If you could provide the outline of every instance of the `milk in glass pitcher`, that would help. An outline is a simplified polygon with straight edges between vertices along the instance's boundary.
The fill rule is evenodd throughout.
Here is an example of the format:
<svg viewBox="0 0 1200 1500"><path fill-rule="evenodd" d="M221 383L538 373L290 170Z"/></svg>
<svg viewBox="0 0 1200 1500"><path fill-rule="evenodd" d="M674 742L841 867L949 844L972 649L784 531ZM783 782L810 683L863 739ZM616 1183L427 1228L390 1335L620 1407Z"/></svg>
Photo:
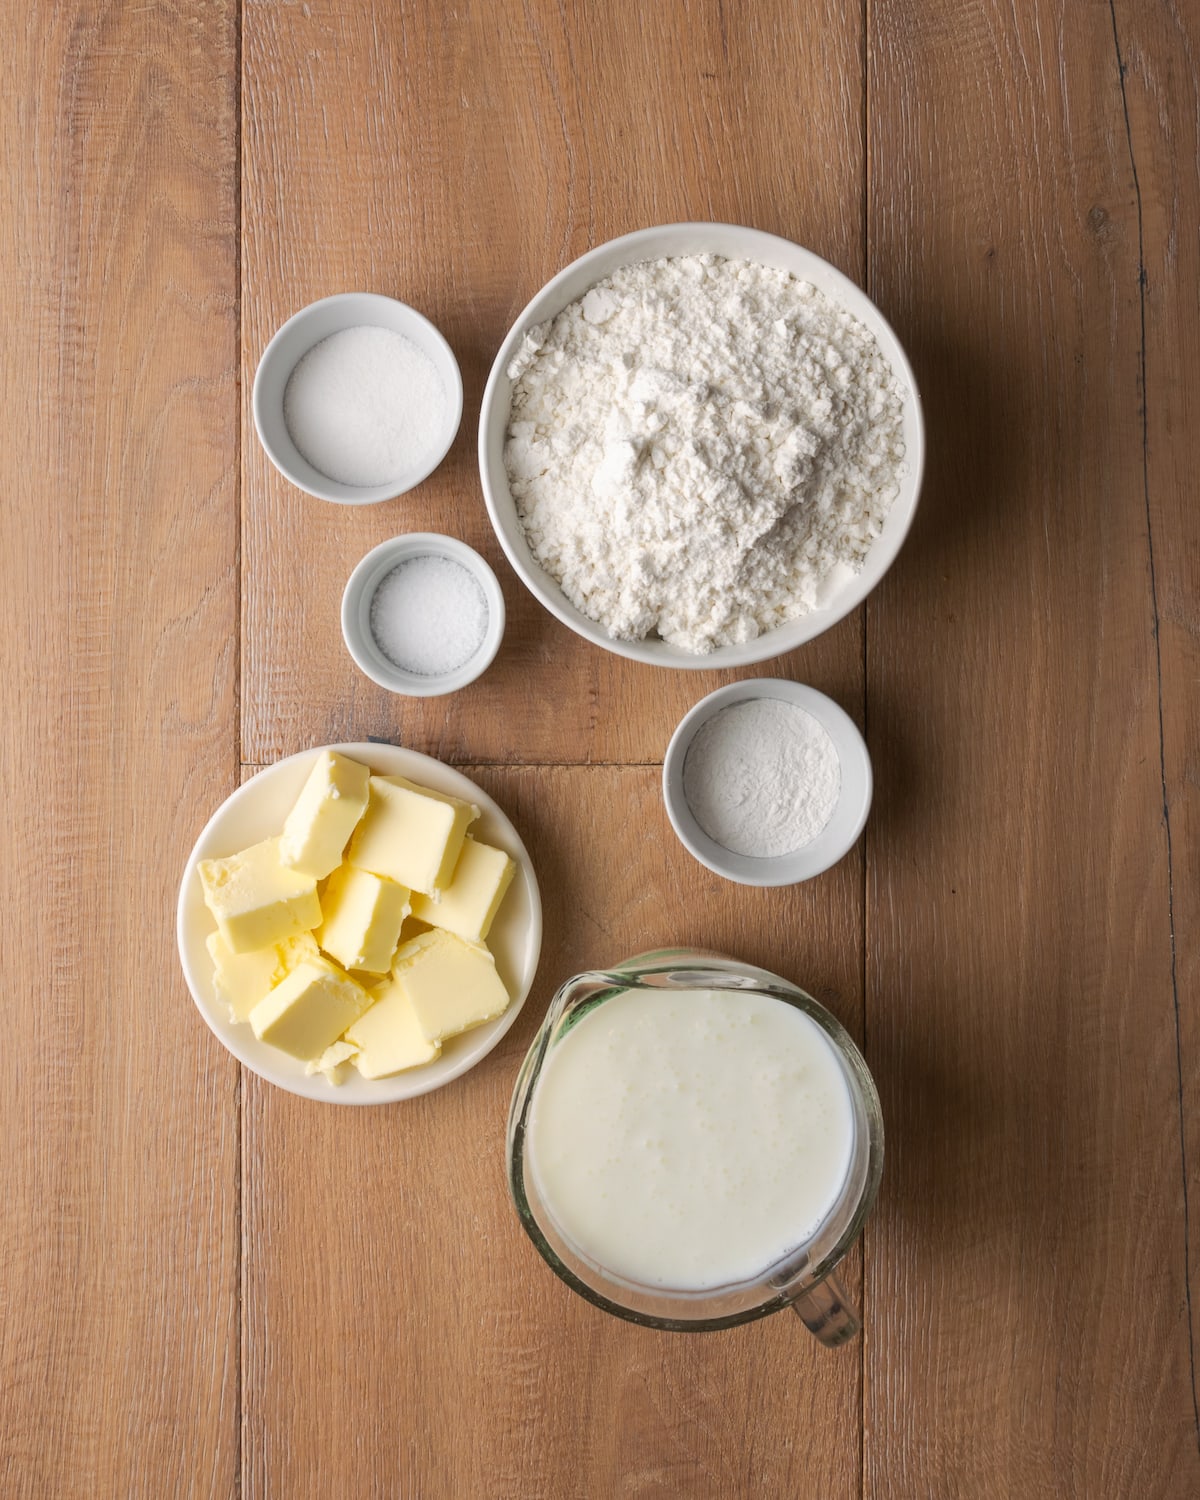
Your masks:
<svg viewBox="0 0 1200 1500"><path fill-rule="evenodd" d="M508 1142L510 1191L523 1225L547 1263L574 1290L600 1308L643 1325L674 1330L716 1330L791 1306L821 1342L834 1347L859 1332L859 1318L832 1272L860 1232L877 1192L882 1169L883 1131L877 1092L862 1056L838 1021L799 988L765 970L694 950L676 948L640 956L608 970L580 974L559 988L520 1072L510 1112Z"/></svg>

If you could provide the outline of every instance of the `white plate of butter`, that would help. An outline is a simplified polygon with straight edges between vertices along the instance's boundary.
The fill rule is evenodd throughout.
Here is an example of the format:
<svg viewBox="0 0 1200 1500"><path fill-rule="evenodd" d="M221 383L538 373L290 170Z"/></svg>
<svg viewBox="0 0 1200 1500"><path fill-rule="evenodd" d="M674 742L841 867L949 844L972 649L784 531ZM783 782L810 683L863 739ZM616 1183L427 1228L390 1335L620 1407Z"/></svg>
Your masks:
<svg viewBox="0 0 1200 1500"><path fill-rule="evenodd" d="M225 1047L254 1073L294 1094L347 1105L385 1104L431 1091L457 1078L490 1052L513 1024L532 985L541 948L541 900L531 861L517 831L497 804L465 776L431 757L389 744L357 743L303 751L261 771L229 797L207 823L186 863L179 897L176 935L184 974L201 1016ZM437 1040L439 1007L460 1008L466 971L481 971L483 1023L457 1012L443 1022L455 1031ZM286 908L298 930L283 938L278 925ZM442 887L435 897L415 889L421 881ZM346 1028L337 1018L348 1004L356 1019ZM313 902L323 903L321 924L313 928ZM404 826L408 838L390 836Z"/></svg>

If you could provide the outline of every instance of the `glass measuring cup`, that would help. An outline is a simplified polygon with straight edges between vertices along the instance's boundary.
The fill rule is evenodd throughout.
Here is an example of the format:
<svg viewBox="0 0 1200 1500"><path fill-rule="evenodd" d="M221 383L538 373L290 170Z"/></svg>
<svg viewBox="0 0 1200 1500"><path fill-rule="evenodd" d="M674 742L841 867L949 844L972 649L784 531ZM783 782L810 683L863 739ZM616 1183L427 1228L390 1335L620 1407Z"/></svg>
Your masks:
<svg viewBox="0 0 1200 1500"><path fill-rule="evenodd" d="M572 1289L599 1308L644 1326L683 1331L702 1331L733 1326L790 1306L822 1344L832 1347L850 1340L861 1328L859 1316L832 1272L859 1234L876 1196L882 1171L883 1128L877 1092L865 1062L849 1035L833 1016L799 988L761 968L692 949L671 949L640 955L608 970L587 972L568 980L556 993L517 1078L508 1123L508 1165L510 1192L523 1226L547 1264ZM604 1267L571 1243L559 1229L541 1193L531 1164L528 1125L548 1056L579 1021L616 995L663 990L681 992L720 992L735 1006L740 992L777 999L803 1012L819 1028L835 1054L849 1095L853 1124L849 1166L832 1207L806 1241L752 1279L694 1291L639 1284Z"/></svg>

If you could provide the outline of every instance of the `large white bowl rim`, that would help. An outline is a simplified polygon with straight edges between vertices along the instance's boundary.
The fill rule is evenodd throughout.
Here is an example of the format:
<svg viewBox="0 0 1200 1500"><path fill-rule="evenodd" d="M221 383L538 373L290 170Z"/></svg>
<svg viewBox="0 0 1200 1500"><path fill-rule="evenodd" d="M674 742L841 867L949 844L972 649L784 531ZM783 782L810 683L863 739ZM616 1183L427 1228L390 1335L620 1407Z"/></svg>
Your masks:
<svg viewBox="0 0 1200 1500"><path fill-rule="evenodd" d="M580 636L620 656L660 666L707 670L748 665L778 657L823 633L859 606L884 576L902 546L915 514L924 467L924 427L921 402L911 366L891 326L863 291L837 269L807 249L773 234L737 225L699 222L665 225L629 233L592 249L562 270L535 295L512 325L493 363L482 401L479 432L479 464L486 505L499 541L517 575L548 610ZM906 472L881 533L869 551L862 568L826 604L748 642L722 646L707 655L694 655L660 640L630 641L616 640L569 602L556 582L532 559L510 492L502 454L513 385L506 372L528 328L552 318L596 283L624 266L647 260L708 253L756 262L791 272L849 311L871 331L906 390L902 419Z"/></svg>

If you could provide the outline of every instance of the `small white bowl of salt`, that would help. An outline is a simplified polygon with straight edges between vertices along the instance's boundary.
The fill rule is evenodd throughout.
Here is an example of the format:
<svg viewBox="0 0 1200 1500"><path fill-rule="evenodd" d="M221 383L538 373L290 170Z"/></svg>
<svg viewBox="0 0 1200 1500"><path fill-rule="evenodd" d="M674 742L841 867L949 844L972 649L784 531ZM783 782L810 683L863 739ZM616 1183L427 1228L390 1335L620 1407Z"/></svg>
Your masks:
<svg viewBox="0 0 1200 1500"><path fill-rule="evenodd" d="M682 843L696 859L718 875L740 884L767 887L793 885L827 871L849 851L863 831L872 801L873 779L868 749L856 725L835 702L811 687L782 679L747 679L716 690L694 706L678 725L664 757L663 786L668 817Z"/></svg>
<svg viewBox="0 0 1200 1500"><path fill-rule="evenodd" d="M495 659L504 633L505 600L493 570L479 554L460 540L436 533L411 533L387 540L366 555L351 574L342 597L342 629L347 648L359 668L376 683L394 693L410 696L436 696L456 691L478 678Z"/></svg>
<svg viewBox="0 0 1200 1500"><path fill-rule="evenodd" d="M266 346L255 376L252 405L255 427L270 461L292 484L321 499L348 505L370 504L392 498L414 488L436 469L451 447L460 425L463 403L462 374L449 344L435 326L415 309L390 297L372 293L342 293L308 305L288 320Z"/></svg>

